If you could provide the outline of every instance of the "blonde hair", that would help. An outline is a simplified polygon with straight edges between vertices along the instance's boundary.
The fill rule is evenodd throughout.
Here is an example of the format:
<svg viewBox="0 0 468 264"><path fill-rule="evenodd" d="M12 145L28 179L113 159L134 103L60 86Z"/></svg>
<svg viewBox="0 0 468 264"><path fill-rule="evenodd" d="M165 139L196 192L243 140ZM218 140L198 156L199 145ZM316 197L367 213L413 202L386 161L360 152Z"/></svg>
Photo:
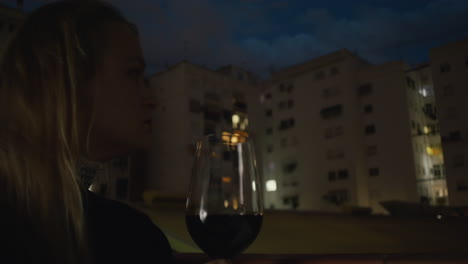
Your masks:
<svg viewBox="0 0 468 264"><path fill-rule="evenodd" d="M107 22L114 21L128 23L119 12L112 7L99 1L63 1L41 7L28 16L10 39L0 61L0 181L1 201L11 208L17 216L27 221L40 235L45 244L52 261L58 263L76 263L85 262L87 253L85 221L80 182L77 172L77 161L88 154L89 138L93 121L93 92L87 89L87 84L94 76L102 48L99 30L100 26ZM39 245L27 245L34 248Z"/></svg>

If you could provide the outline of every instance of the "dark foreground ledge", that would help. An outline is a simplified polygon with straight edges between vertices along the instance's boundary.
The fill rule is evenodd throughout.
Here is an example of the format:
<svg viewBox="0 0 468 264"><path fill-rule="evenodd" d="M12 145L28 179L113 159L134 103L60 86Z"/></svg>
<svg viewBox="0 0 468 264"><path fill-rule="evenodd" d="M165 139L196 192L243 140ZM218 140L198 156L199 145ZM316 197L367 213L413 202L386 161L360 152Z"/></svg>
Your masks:
<svg viewBox="0 0 468 264"><path fill-rule="evenodd" d="M398 264L409 264L413 263L422 264L440 264L444 263L455 264L462 264L468 263L468 254L389 254L354 254L350 255L346 254L340 255L274 255L252 254L244 254L234 259L232 264L307 264L319 264L323 263L332 264L338 264L342 263L347 264L356 264L360 263L367 264L389 264L393 263ZM208 262L209 260L205 255L201 254L177 254L177 264L200 264Z"/></svg>

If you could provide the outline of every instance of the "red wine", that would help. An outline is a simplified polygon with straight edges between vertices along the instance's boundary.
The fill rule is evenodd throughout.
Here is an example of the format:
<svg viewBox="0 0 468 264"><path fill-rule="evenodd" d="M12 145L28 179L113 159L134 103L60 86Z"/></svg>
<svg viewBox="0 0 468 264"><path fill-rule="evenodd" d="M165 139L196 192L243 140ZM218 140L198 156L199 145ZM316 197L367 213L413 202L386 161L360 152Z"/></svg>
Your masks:
<svg viewBox="0 0 468 264"><path fill-rule="evenodd" d="M229 259L239 254L247 248L256 238L260 230L262 223L262 215L209 215L202 221L199 215L188 215L186 218L186 222L190 235L197 245L208 255L213 258L224 258Z"/></svg>

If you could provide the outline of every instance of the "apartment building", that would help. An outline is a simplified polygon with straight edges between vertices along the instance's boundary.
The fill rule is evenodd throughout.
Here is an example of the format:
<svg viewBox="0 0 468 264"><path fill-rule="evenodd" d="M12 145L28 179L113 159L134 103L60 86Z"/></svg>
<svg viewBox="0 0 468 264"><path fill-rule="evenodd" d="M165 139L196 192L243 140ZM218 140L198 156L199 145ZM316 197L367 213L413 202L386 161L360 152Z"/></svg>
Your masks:
<svg viewBox="0 0 468 264"><path fill-rule="evenodd" d="M256 132L260 123L257 85L252 85L255 81L252 74L237 67L231 66L224 67L216 71L185 61L183 61L149 78L150 86L157 101L157 107L154 114L153 125L155 136L155 148L151 151L148 161L148 174L146 188L165 191L183 196L187 194L196 143L203 135L226 132L238 133L248 137L255 141L255 146L260 147ZM257 163L260 164L261 153L257 151Z"/></svg>
<svg viewBox="0 0 468 264"><path fill-rule="evenodd" d="M263 170L266 187L265 204L266 208L310 210L339 211L345 206L360 206L371 207L377 214L386 212L380 205L381 201L396 200L419 202L423 194L418 192L417 170L424 166L424 171L430 171L431 167L416 162L411 110L412 95L418 94L408 76L410 67L401 62L391 62L380 65L372 65L347 50L344 49L285 69L274 74L271 80L266 82L262 97L263 114L265 119L263 133Z"/></svg>
<svg viewBox="0 0 468 264"><path fill-rule="evenodd" d="M447 180L449 203L455 206L468 206L468 95L468 39L459 41L451 43L431 50L430 55L432 75L434 84L436 98L437 112L437 116L440 121L440 132L442 139L443 154L446 160L445 165Z"/></svg>

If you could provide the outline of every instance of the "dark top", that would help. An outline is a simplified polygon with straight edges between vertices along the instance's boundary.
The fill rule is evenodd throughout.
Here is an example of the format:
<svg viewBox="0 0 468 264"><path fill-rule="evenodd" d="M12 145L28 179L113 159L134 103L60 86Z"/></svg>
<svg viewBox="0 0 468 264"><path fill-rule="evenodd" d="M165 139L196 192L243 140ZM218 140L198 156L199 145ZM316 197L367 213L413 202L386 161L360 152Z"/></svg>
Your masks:
<svg viewBox="0 0 468 264"><path fill-rule="evenodd" d="M87 190L84 194L84 206L86 217L90 250L95 264L112 263L132 264L147 263L173 263L171 249L167 239L160 229L152 223L148 216L124 204L101 197ZM51 263L44 241L30 224L31 219L17 218L7 206L0 206L3 212L0 217L0 263L47 263ZM29 245L35 245L32 249Z"/></svg>
<svg viewBox="0 0 468 264"><path fill-rule="evenodd" d="M95 259L95 264L106 263L172 263L172 252L167 239L161 230L151 222L148 216L124 204L106 199L88 191L84 201L90 246Z"/></svg>

